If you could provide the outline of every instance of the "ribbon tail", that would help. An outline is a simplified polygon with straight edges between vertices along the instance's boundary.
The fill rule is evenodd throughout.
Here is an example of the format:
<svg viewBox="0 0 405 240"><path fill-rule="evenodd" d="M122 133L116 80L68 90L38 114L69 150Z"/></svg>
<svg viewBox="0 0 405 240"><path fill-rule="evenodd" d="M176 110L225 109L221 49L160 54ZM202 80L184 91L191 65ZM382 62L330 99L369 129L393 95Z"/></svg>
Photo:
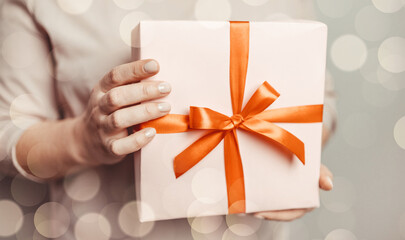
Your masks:
<svg viewBox="0 0 405 240"><path fill-rule="evenodd" d="M174 114L170 114L157 119L156 119L140 124L140 128L143 129L143 128L152 127L156 129L156 132L160 134L165 133L174 133L185 132L189 131L189 116L187 115Z"/></svg>
<svg viewBox="0 0 405 240"><path fill-rule="evenodd" d="M224 140L224 148L225 170L227 187L228 201L228 208L229 214L238 213L242 213L246 212L245 193L245 189L243 169L239 148L236 132L236 130L232 129L226 133Z"/></svg>
<svg viewBox="0 0 405 240"><path fill-rule="evenodd" d="M274 109L264 111L256 115L255 118L270 122L298 123L307 123L322 122L323 114L323 107L322 103L317 105L308 105L289 107Z"/></svg>
<svg viewBox="0 0 405 240"><path fill-rule="evenodd" d="M301 162L305 165L305 147L303 142L295 136L286 130L272 123L258 119L253 117L243 123L240 127L243 129L259 135L272 142L276 142L280 144L296 155Z"/></svg>
<svg viewBox="0 0 405 240"><path fill-rule="evenodd" d="M175 174L176 178L180 177L182 175L190 169L200 161L214 149L222 140L224 136L224 131L212 131L197 140L175 157L173 164Z"/></svg>

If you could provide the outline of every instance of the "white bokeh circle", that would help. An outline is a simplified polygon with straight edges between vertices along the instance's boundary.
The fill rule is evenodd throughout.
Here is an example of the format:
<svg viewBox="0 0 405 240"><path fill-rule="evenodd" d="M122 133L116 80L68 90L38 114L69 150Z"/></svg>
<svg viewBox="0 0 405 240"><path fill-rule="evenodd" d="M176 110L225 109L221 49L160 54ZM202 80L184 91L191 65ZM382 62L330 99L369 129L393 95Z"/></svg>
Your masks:
<svg viewBox="0 0 405 240"><path fill-rule="evenodd" d="M57 238L65 234L69 227L70 223L70 216L66 208L62 205L56 202L47 202L39 207L36 211L34 218L34 223L37 230L40 234L48 238Z"/></svg>
<svg viewBox="0 0 405 240"><path fill-rule="evenodd" d="M350 12L352 8L353 2L352 0L345 0L333 1L317 0L317 5L322 14L329 17L334 18L339 18L344 16Z"/></svg>
<svg viewBox="0 0 405 240"><path fill-rule="evenodd" d="M353 113L347 116L342 122L342 131L344 139L348 144L354 147L363 149L369 147L375 143L377 137L376 132L372 130L377 128L377 124L375 119L369 114L364 112L356 112L358 113Z"/></svg>
<svg viewBox="0 0 405 240"><path fill-rule="evenodd" d="M321 192L321 201L323 206L330 211L335 212L344 212L348 211L352 207L355 202L356 198L356 190L354 186L350 181L345 178L341 177L335 177L333 183L334 181L334 186L333 191L327 192Z"/></svg>
<svg viewBox="0 0 405 240"><path fill-rule="evenodd" d="M107 198L103 191L99 191L96 196L87 201L80 201L72 200L71 207L71 209L75 216L78 217L91 212L100 212L105 206L108 203Z"/></svg>
<svg viewBox="0 0 405 240"><path fill-rule="evenodd" d="M194 14L196 19L202 21L210 20L212 21L229 20L231 16L231 11L232 11L230 2L227 0L198 0L195 5Z"/></svg>
<svg viewBox="0 0 405 240"><path fill-rule="evenodd" d="M102 215L95 213L87 213L79 218L76 222L74 229L74 233L76 240L106 240L110 239L111 235L111 229L109 221Z"/></svg>
<svg viewBox="0 0 405 240"><path fill-rule="evenodd" d="M126 236L122 231L117 220L119 215L119 213L122 207L122 203L116 202L112 202L114 203L110 203L103 208L100 212L106 219L110 219L111 233L111 238L116 239L121 239L125 237Z"/></svg>
<svg viewBox="0 0 405 240"><path fill-rule="evenodd" d="M11 236L15 234L19 231L23 224L23 220L24 218L23 213L21 209L17 204L12 201L8 200L0 200L0 211L1 215L0 220L0 237L7 237Z"/></svg>
<svg viewBox="0 0 405 240"><path fill-rule="evenodd" d="M388 71L394 73L399 73L405 71L405 38L401 37L390 37L382 42L379 47L378 56L379 61L382 67Z"/></svg>
<svg viewBox="0 0 405 240"><path fill-rule="evenodd" d="M196 199L201 202L211 204L223 200L226 196L226 191L221 184L218 184L218 182L223 182L224 178L224 173L217 169L211 168L205 168L198 171L194 176L192 180L192 191Z"/></svg>
<svg viewBox="0 0 405 240"><path fill-rule="evenodd" d="M149 20L152 18L147 14L143 12L136 11L132 12L131 12L124 17L121 22L120 25L119 29L121 38L128 46L133 47L138 47L136 43L132 41L132 32L142 19L143 20ZM144 45L144 43L141 44Z"/></svg>
<svg viewBox="0 0 405 240"><path fill-rule="evenodd" d="M207 234L211 233L217 230L222 224L225 218L221 215L217 216L210 216L198 217L188 218L188 221L192 229L198 233Z"/></svg>
<svg viewBox="0 0 405 240"><path fill-rule="evenodd" d="M87 169L87 170L72 174L68 174L64 179L64 184L63 184L65 191L70 198L76 201L87 201L91 199L96 196L96 195L100 189L101 181L99 176L97 172L93 169Z"/></svg>
<svg viewBox="0 0 405 240"><path fill-rule="evenodd" d="M245 236L239 235L234 232L229 228L223 233L222 240L258 240L259 238L257 234L255 233L251 235Z"/></svg>
<svg viewBox="0 0 405 240"><path fill-rule="evenodd" d="M268 0L244 0L242 1L248 5L253 6L260 6L265 4L270 1Z"/></svg>
<svg viewBox="0 0 405 240"><path fill-rule="evenodd" d="M35 114L40 113L40 108L45 106L44 102L37 96L32 94L21 94L12 101L11 103L9 112L11 120L13 124L21 129L26 129L35 123L39 121Z"/></svg>
<svg viewBox="0 0 405 240"><path fill-rule="evenodd" d="M366 40L373 41L377 41L385 38L389 33L391 29L392 25L392 18L386 14L382 13L372 6L364 6L361 10L357 12L355 19L355 29L359 36Z"/></svg>
<svg viewBox="0 0 405 240"><path fill-rule="evenodd" d="M231 215L227 215L226 218L226 222L230 230L234 233L239 236L249 236L255 234L260 227L263 221L264 220L255 217L251 215L241 214L233 214Z"/></svg>
<svg viewBox="0 0 405 240"><path fill-rule="evenodd" d="M11 184L10 190L14 200L18 203L23 206L27 206L29 207L34 206L42 202L45 198L47 191L47 185L34 182L27 179L20 175L16 175L13 180Z"/></svg>
<svg viewBox="0 0 405 240"><path fill-rule="evenodd" d="M401 118L395 123L395 124L393 132L394 138L399 147L405 149L405 116Z"/></svg>
<svg viewBox="0 0 405 240"><path fill-rule="evenodd" d="M378 49L376 48L372 48L368 50L368 54L367 58L365 62L359 70L360 73L364 79L368 81L374 83L378 83L377 70L380 65L378 59Z"/></svg>
<svg viewBox="0 0 405 240"><path fill-rule="evenodd" d="M43 40L33 35L26 32L14 32L6 37L2 42L1 51L3 58L11 67L16 68L24 68L30 66L36 62L43 61L43 55L42 51L44 47ZM26 43L29 42L29 44Z"/></svg>
<svg viewBox="0 0 405 240"><path fill-rule="evenodd" d="M350 231L345 229L336 229L332 231L326 236L325 240L357 240L356 236Z"/></svg>
<svg viewBox="0 0 405 240"><path fill-rule="evenodd" d="M142 204L142 209L147 212L146 214L150 216L153 215L153 211L146 203L135 201L131 201L123 206L119 213L118 220L119 225L122 231L126 234L132 237L143 237L150 233L153 229L155 223L154 221L140 222L139 218L138 207L139 204Z"/></svg>
<svg viewBox="0 0 405 240"><path fill-rule="evenodd" d="M131 10L135 9L139 7L143 4L144 0L114 0L115 4L119 7L126 10Z"/></svg>
<svg viewBox="0 0 405 240"><path fill-rule="evenodd" d="M60 8L65 12L69 14L73 14L74 15L78 14L82 14L86 12L91 6L93 2L93 0L57 0L57 2Z"/></svg>
<svg viewBox="0 0 405 240"><path fill-rule="evenodd" d="M391 13L399 11L405 4L405 1L401 0L372 0L372 2L377 9L384 13Z"/></svg>
<svg viewBox="0 0 405 240"><path fill-rule="evenodd" d="M395 73L389 72L384 69L380 66L378 66L376 73L377 77L377 81L385 88L392 91L398 91L404 89L405 89L405 80L404 82L405 76L405 72L399 73Z"/></svg>
<svg viewBox="0 0 405 240"><path fill-rule="evenodd" d="M341 36L335 40L332 44L331 49L331 58L336 67L343 71L348 71L346 72L354 71L362 67L365 62L367 58L367 49L366 45L363 40L356 36L348 34Z"/></svg>
<svg viewBox="0 0 405 240"><path fill-rule="evenodd" d="M366 102L374 106L379 107L384 107L388 106L394 102L396 98L396 92L391 91L383 87L381 84L377 83L372 83L364 81L361 86L361 93Z"/></svg>

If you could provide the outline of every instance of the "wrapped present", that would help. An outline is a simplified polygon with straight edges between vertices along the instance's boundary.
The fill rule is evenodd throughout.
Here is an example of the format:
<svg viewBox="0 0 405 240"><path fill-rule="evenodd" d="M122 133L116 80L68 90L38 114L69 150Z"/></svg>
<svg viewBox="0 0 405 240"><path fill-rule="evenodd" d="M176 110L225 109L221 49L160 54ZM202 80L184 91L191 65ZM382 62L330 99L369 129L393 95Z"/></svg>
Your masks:
<svg viewBox="0 0 405 240"><path fill-rule="evenodd" d="M134 59L156 59L160 65L160 73L145 81L161 80L170 82L172 89L171 94L159 100L169 102L172 107L171 113L164 117L141 124L141 128L154 127L158 133L151 142L135 154L135 184L140 220L144 221L262 211L319 207L319 177L322 139L322 114L324 94L325 65L327 28L323 23L308 21L272 22L158 21L142 21L133 31Z"/></svg>

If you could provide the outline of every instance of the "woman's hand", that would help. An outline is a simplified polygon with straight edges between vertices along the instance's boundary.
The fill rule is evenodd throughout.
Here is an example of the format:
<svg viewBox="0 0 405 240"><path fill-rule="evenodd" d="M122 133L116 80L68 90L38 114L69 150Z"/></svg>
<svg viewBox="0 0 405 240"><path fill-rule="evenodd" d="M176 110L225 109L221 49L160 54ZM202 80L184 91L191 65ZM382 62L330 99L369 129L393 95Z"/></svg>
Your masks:
<svg viewBox="0 0 405 240"><path fill-rule="evenodd" d="M159 70L159 66L156 60L148 59L124 64L116 67L103 77L94 88L91 94L87 109L77 120L75 129L78 141L82 145L80 157L77 161L83 165L113 164L122 160L125 155L135 152L150 142L156 133L155 129L151 128L146 128L129 135L127 128L168 114L170 110L170 104L163 102L150 102L138 104L142 102L163 97L169 94L171 90L170 86L167 82L155 81L141 81L156 74Z"/></svg>
<svg viewBox="0 0 405 240"><path fill-rule="evenodd" d="M271 211L254 213L254 217L255 216L259 218L264 218L268 220L283 221L291 221L301 217L307 213L308 212L313 210L313 208L309 208L307 209L295 209L289 210ZM332 189L333 187L332 178L333 180L333 175L329 169L325 166L322 163L320 171L319 186L322 190L328 191Z"/></svg>

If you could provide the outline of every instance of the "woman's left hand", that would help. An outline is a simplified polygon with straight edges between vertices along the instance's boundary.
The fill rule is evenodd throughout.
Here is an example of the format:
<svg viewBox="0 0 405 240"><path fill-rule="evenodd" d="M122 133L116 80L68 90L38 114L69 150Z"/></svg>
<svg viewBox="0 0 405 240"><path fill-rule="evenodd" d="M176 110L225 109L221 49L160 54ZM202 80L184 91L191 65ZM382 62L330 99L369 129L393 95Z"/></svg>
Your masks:
<svg viewBox="0 0 405 240"><path fill-rule="evenodd" d="M255 217L262 218L269 220L280 221L291 221L297 219L301 217L307 213L313 210L313 208L308 208L304 209L300 209L284 210L274 211L258 212L253 214ZM322 163L320 170L319 187L323 190L328 191L332 190L333 186L332 179L333 181L333 175L329 169L325 166Z"/></svg>

